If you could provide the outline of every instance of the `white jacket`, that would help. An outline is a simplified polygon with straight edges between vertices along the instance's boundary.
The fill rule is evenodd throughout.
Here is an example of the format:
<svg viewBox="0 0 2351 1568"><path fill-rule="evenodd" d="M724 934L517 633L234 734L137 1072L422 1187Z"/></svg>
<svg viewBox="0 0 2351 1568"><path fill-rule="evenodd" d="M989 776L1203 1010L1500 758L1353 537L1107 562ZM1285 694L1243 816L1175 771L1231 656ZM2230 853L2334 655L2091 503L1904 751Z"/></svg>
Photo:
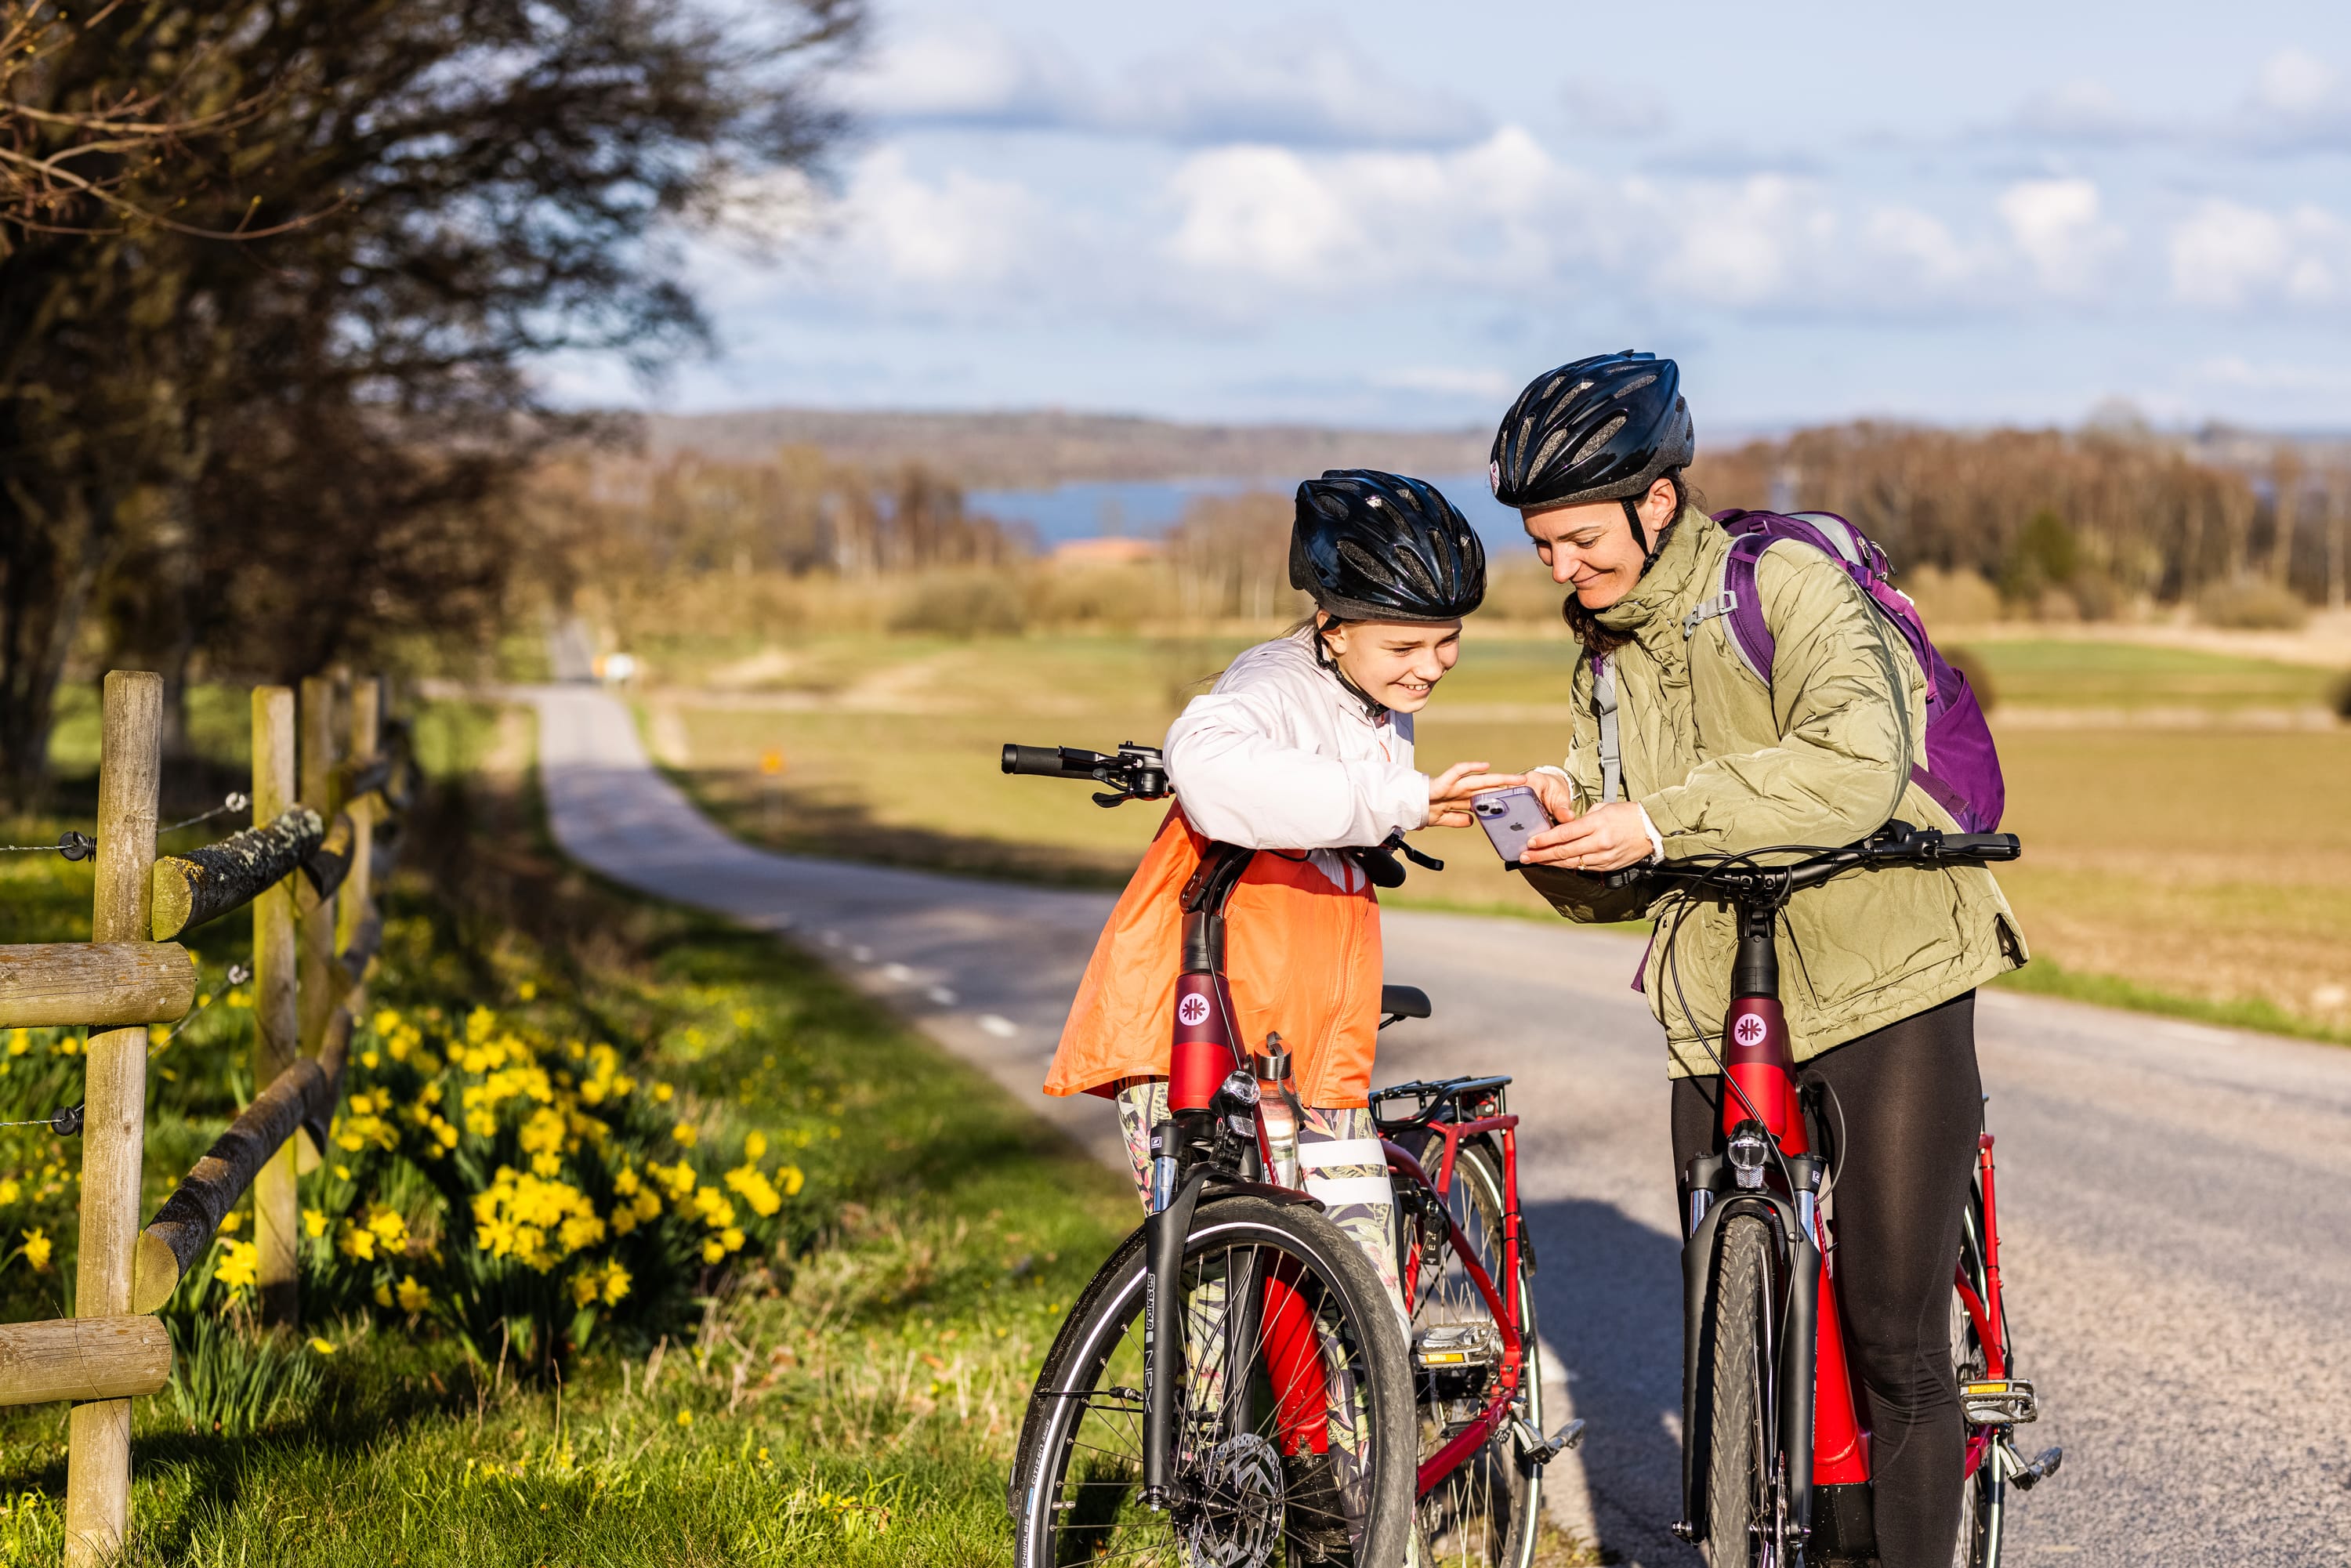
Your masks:
<svg viewBox="0 0 2351 1568"><path fill-rule="evenodd" d="M1193 699L1170 728L1164 749L1172 788L1192 826L1212 839L1259 849L1315 852L1380 844L1395 831L1418 830L1427 822L1429 780L1414 768L1413 716L1381 709L1376 719L1366 717L1364 703L1316 662L1307 631L1255 646L1238 657L1206 695ZM1353 890L1363 885L1360 869L1335 854L1319 853L1312 861L1338 887Z"/></svg>

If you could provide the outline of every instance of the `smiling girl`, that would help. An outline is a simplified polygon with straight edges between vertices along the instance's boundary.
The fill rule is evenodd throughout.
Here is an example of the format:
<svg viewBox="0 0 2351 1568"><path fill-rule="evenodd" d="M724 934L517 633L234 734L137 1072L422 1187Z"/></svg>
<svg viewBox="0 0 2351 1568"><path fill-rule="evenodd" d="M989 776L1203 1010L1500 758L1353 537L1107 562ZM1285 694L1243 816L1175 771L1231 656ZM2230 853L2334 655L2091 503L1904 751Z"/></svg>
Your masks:
<svg viewBox="0 0 2351 1568"><path fill-rule="evenodd" d="M1367 1108L1382 973L1377 902L1368 875L1348 850L1374 847L1420 827L1472 825L1465 779L1489 789L1485 762L1461 761L1433 778L1415 768L1414 717L1458 660L1462 620L1483 600L1484 550L1460 513L1426 482L1369 470L1345 470L1299 486L1290 554L1290 583L1312 595L1317 611L1289 633L1245 651L1173 724L1164 749L1176 803L1111 916L1082 980L1044 1089L1050 1094L1101 1093L1116 1099L1140 1192L1147 1192L1148 1130L1165 1117L1183 888L1213 841L1259 850L1228 903L1228 977L1243 1040L1256 1050L1276 1030L1291 1054L1301 1106L1301 1158L1308 1187L1365 1249L1403 1311L1389 1225L1390 1187Z"/></svg>

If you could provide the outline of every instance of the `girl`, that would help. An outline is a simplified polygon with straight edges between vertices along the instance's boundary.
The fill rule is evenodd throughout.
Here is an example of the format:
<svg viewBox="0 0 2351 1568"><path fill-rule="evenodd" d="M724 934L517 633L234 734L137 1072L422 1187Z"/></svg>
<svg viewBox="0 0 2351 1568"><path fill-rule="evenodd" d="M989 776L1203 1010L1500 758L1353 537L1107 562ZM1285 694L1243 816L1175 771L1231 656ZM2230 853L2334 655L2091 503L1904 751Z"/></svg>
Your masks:
<svg viewBox="0 0 2351 1568"><path fill-rule="evenodd" d="M1044 1088L1049 1094L1099 1093L1115 1098L1139 1191L1147 1195L1149 1129L1165 1118L1181 918L1178 895L1212 841L1260 850L1229 900L1228 972L1243 1040L1254 1048L1277 1030L1291 1053L1303 1120L1299 1137L1306 1186L1364 1249L1404 1315L1390 1228L1391 1188L1367 1105L1382 971L1376 899L1363 868L1343 852L1427 826L1472 824L1464 779L1485 773L1484 762L1460 762L1433 779L1414 768L1413 718L1458 659L1461 621L1483 600L1483 549L1460 513L1426 482L1369 470L1343 470L1299 486L1290 560L1290 584L1313 596L1316 612L1290 633L1246 651L1173 724L1164 749L1176 804L1116 906L1087 967Z"/></svg>

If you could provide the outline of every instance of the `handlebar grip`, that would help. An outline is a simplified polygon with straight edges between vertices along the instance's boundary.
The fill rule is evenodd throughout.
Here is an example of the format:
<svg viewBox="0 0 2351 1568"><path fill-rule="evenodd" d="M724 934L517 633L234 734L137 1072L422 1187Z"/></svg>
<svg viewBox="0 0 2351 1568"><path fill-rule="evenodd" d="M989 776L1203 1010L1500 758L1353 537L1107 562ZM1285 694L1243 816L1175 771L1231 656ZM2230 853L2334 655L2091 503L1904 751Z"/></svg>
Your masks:
<svg viewBox="0 0 2351 1568"><path fill-rule="evenodd" d="M1994 832L1966 834L1954 833L1942 835L1941 847L1945 855L1992 861L2011 861L2021 857L2021 840L2014 834Z"/></svg>
<svg viewBox="0 0 2351 1568"><path fill-rule="evenodd" d="M1094 779L1095 768L1117 759L1092 752L1064 747L1028 746L1008 743L1003 747L1000 768L1005 774L1038 776L1070 779Z"/></svg>

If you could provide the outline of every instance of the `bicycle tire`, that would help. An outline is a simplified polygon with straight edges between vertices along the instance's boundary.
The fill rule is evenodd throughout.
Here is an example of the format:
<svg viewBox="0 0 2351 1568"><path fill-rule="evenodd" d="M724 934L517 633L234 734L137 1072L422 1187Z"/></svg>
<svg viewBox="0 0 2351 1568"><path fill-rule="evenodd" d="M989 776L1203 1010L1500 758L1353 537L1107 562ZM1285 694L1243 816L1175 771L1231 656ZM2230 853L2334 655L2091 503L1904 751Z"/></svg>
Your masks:
<svg viewBox="0 0 2351 1568"><path fill-rule="evenodd" d="M1194 1343L1220 1344L1243 1337L1223 1332L1234 1315L1222 1282L1280 1271L1308 1304L1325 1369L1335 1356L1343 1374L1324 1435L1339 1451L1318 1479L1312 1458L1280 1455L1274 1391L1260 1354L1249 1356L1244 1378L1182 1375L1186 1409L1179 1414L1177 1474L1203 1493L1233 1500L1221 1514L1147 1512L1134 1500L1140 1483L1140 1403L1113 1394L1141 1387L1144 1267L1139 1229L1097 1271L1055 1337L1024 1419L1008 1494L1019 1568L1061 1568L1067 1563L1135 1557L1189 1564L1242 1561L1384 1565L1405 1560L1414 1495L1413 1406L1402 1332L1384 1290L1355 1242L1311 1206L1232 1197L1202 1204L1185 1245L1185 1318ZM1231 1536L1257 1528L1271 1482L1260 1471L1276 1462L1284 1479L1275 1508L1280 1545L1233 1551ZM1319 1516L1290 1497L1301 1478L1332 1487L1326 1496L1343 1507ZM1361 1456L1344 1458L1349 1428L1362 1429ZM1336 1524L1346 1530L1343 1548L1332 1542ZM1260 1299L1253 1287L1239 1293L1244 1303ZM1229 1470L1256 1466L1241 1482Z"/></svg>
<svg viewBox="0 0 2351 1568"><path fill-rule="evenodd" d="M2001 1550L2006 1488L1989 1450L1979 1466L1965 1478L1952 1560L1954 1568L1996 1568ZM1955 1288L1952 1296L1951 1353L1955 1384L1961 1385L1986 1375L1990 1363L1971 1317ZM1962 1229L1959 1268L1981 1300L1986 1298L1987 1279L1982 1252L1983 1216L1980 1175L1971 1191Z"/></svg>
<svg viewBox="0 0 2351 1568"><path fill-rule="evenodd" d="M1707 1502L1704 1555L1711 1568L1748 1568L1763 1560L1764 1536L1773 1519L1768 1471L1772 1305L1771 1237L1761 1218L1735 1213L1721 1224L1712 1283L1700 1337L1695 1424L1704 1446L1706 1473L1700 1481Z"/></svg>
<svg viewBox="0 0 2351 1568"><path fill-rule="evenodd" d="M1498 1431L1483 1451L1416 1503L1417 1562L1437 1568L1528 1568L1538 1544L1541 1472L1523 1460L1514 1432L1509 1427ZM1504 1279L1504 1206L1499 1168L1491 1151L1467 1140L1458 1149L1445 1207L1499 1291L1517 1292L1524 1345L1520 1416L1539 1434L1546 1432L1531 1280L1522 1265L1517 1280ZM1489 1323L1492 1316L1480 1291L1451 1259L1449 1237L1444 1244L1398 1251L1417 1276L1412 1291L1416 1343L1430 1328ZM1447 1426L1472 1415L1484 1399L1446 1399L1436 1373L1415 1367L1420 1458L1428 1458L1448 1436ZM1431 1132L1417 1153L1425 1171L1436 1176L1444 1150L1444 1137ZM1399 1199L1399 1233L1416 1224Z"/></svg>

